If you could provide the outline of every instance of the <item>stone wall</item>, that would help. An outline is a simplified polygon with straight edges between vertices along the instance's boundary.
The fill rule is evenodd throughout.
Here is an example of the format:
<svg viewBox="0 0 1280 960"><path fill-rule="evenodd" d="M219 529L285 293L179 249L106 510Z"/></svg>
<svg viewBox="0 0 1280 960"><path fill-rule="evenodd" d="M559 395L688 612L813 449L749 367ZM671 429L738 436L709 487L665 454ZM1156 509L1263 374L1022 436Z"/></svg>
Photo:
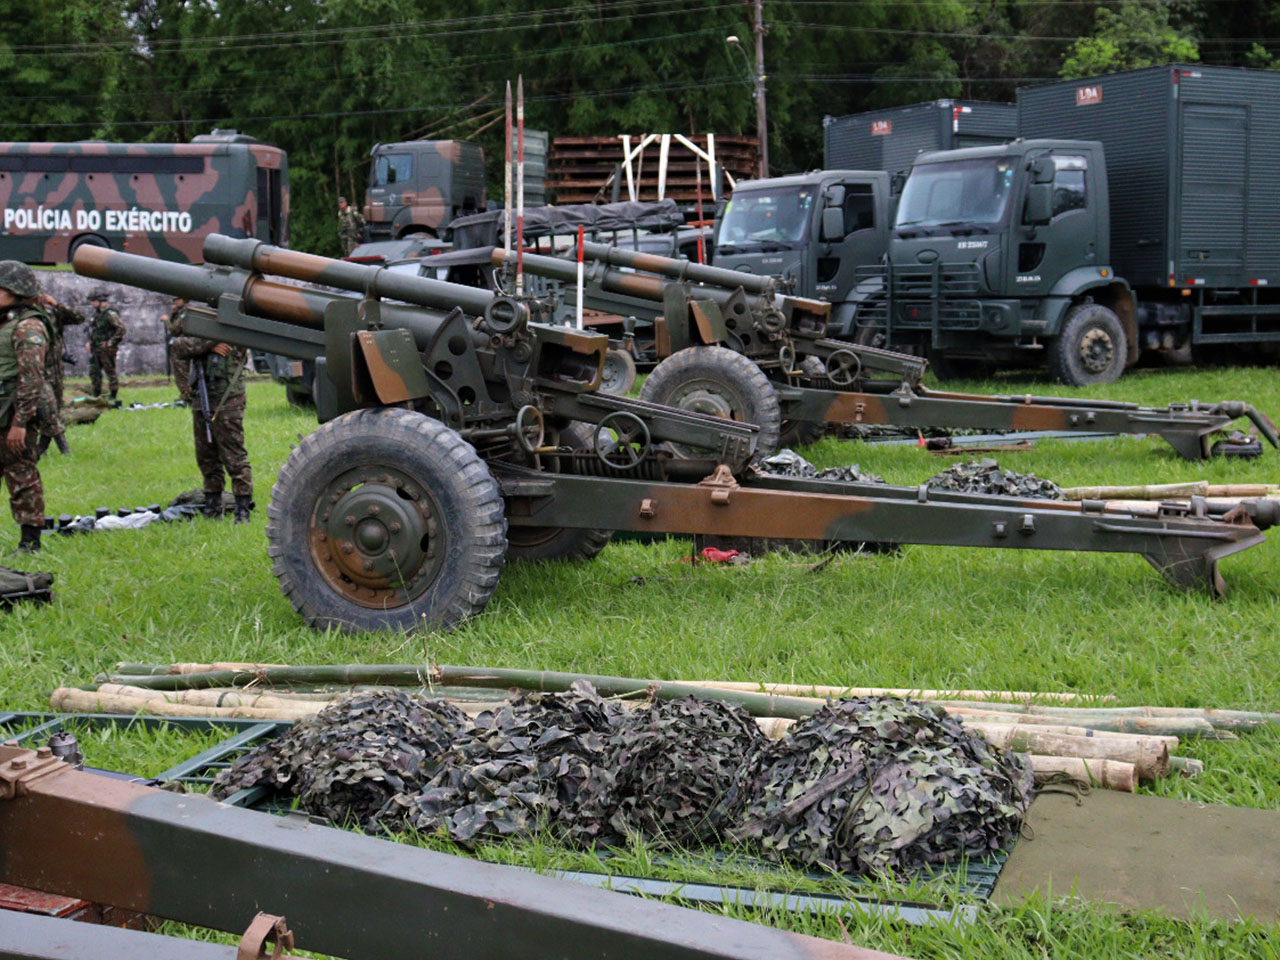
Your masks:
<svg viewBox="0 0 1280 960"><path fill-rule="evenodd" d="M68 377L88 377L87 328L94 311L89 304L89 295L99 287L108 290L110 304L118 311L128 331L118 353L118 368L121 375L163 375L166 371L165 341L167 334L160 317L169 312L172 300L168 296L128 286L89 279L68 271L36 270L36 276L44 290L60 302L80 311L85 316L86 324L66 328L66 351L75 361L64 366Z"/></svg>

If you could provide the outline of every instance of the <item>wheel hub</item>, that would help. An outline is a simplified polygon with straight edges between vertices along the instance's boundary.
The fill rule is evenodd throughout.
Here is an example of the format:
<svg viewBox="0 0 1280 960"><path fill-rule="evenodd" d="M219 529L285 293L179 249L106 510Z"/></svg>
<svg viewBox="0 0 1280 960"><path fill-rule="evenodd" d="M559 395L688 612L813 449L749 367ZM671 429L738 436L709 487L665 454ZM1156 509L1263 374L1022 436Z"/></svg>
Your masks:
<svg viewBox="0 0 1280 960"><path fill-rule="evenodd" d="M1114 357L1114 346L1111 336L1107 331L1095 328L1087 331L1081 339L1080 348L1080 359L1085 368L1095 374L1103 373L1110 367Z"/></svg>
<svg viewBox="0 0 1280 960"><path fill-rule="evenodd" d="M438 520L429 495L412 479L393 470L362 468L345 472L328 485L318 500L312 523L312 551L318 568L331 586L360 603L376 607L394 598L397 603L421 594L431 583L439 569Z"/></svg>
<svg viewBox="0 0 1280 960"><path fill-rule="evenodd" d="M675 406L688 411L711 415L727 419L733 419L733 407L729 399L721 394L704 387L694 387L673 398Z"/></svg>

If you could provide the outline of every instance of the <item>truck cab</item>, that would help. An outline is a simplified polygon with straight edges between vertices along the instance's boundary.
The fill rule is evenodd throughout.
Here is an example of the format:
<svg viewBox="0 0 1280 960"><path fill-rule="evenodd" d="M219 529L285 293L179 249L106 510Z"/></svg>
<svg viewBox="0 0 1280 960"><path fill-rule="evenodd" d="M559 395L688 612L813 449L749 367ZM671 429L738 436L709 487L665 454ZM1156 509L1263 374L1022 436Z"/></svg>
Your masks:
<svg viewBox="0 0 1280 960"><path fill-rule="evenodd" d="M889 174L877 171L829 170L739 183L717 220L715 230L715 266L739 271L780 277L783 287L799 296L826 300L835 304L829 329L838 334L849 327L854 311L850 299L857 281L858 268L881 261L887 248L892 211Z"/></svg>
<svg viewBox="0 0 1280 960"><path fill-rule="evenodd" d="M1060 140L1016 140L1007 144L921 154L914 163L898 204L886 265L880 273L883 295L868 302L857 318L862 340L874 329L890 347L920 349L942 361L971 360L1005 365L1046 361L1061 380L1079 385L1113 380L1138 357L1134 300L1127 284L1116 278L1110 264L1109 202L1103 149L1099 142Z"/></svg>
<svg viewBox="0 0 1280 960"><path fill-rule="evenodd" d="M416 233L438 237L456 217L484 211L486 206L484 153L478 144L455 140L431 141L424 140L375 145L371 151L370 173L362 212L372 241L401 238Z"/></svg>

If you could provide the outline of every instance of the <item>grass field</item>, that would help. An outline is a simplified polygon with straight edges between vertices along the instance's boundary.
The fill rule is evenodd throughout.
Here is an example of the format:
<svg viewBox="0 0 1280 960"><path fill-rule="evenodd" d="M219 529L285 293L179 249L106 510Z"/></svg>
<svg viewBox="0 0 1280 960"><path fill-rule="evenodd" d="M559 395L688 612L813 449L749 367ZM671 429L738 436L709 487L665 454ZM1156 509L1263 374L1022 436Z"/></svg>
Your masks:
<svg viewBox="0 0 1280 960"><path fill-rule="evenodd" d="M265 552L265 506L276 471L298 436L315 428L310 412L288 407L277 385L251 383L247 428L259 507L249 527L204 521L71 538L50 537L38 565L57 574L55 604L0 615L0 706L41 710L55 685L84 683L117 661L246 660L298 663L435 661L685 679L713 678L868 685L1037 689L1116 694L1119 703L1274 709L1280 708L1280 545L1273 542L1223 561L1231 593L1222 603L1173 591L1140 557L909 547L898 555L839 558L816 573L796 557L771 556L744 568L683 565L688 543L614 544L589 565L510 566L485 614L454 634L420 636L315 634L304 628L276 587ZM768 923L879 948L914 957L1275 957L1280 930L1252 923L1180 922L1061 902L1035 902L1020 910L985 909L976 924L920 930L886 922L769 916ZM198 483L186 410L106 413L96 425L69 430L74 454L43 461L48 512L58 514L163 502ZM1033 451L1005 455L1001 465L1064 483L1152 483L1205 478L1217 482L1280 482L1280 455L1271 449L1257 462L1184 463L1160 440L1116 439L1100 442L1043 442ZM1195 744L1181 752L1205 759L1207 773L1197 781L1164 781L1161 794L1280 809L1280 729L1231 743ZM1094 395L1139 401L1244 399L1280 415L1280 379L1274 366L1141 371ZM856 462L896 483L916 484L953 462L910 447L883 448L826 440L804 451L819 466ZM183 754L181 737L145 740L130 734L99 746L114 764L153 774ZM534 844L488 850L483 855L548 866L564 855ZM1070 393L1043 380L1023 378L962 385L1007 392ZM170 399L171 388L125 388L125 402ZM18 534L6 512L0 520L0 552L11 550Z"/></svg>

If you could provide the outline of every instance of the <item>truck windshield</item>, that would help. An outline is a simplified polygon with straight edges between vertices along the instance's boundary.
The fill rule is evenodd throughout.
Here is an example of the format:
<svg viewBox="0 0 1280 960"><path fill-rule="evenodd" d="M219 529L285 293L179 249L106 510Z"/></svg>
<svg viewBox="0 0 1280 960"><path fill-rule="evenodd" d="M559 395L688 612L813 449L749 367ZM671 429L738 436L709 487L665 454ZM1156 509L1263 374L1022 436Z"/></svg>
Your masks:
<svg viewBox="0 0 1280 960"><path fill-rule="evenodd" d="M725 209L716 238L716 248L757 245L768 246L782 245L783 250L804 241L807 236L816 190L809 186L765 191L736 191Z"/></svg>
<svg viewBox="0 0 1280 960"><path fill-rule="evenodd" d="M895 227L983 224L993 224L1002 220L1014 177L1015 161L1007 156L981 159L919 164L912 169L904 188L898 208Z"/></svg>

